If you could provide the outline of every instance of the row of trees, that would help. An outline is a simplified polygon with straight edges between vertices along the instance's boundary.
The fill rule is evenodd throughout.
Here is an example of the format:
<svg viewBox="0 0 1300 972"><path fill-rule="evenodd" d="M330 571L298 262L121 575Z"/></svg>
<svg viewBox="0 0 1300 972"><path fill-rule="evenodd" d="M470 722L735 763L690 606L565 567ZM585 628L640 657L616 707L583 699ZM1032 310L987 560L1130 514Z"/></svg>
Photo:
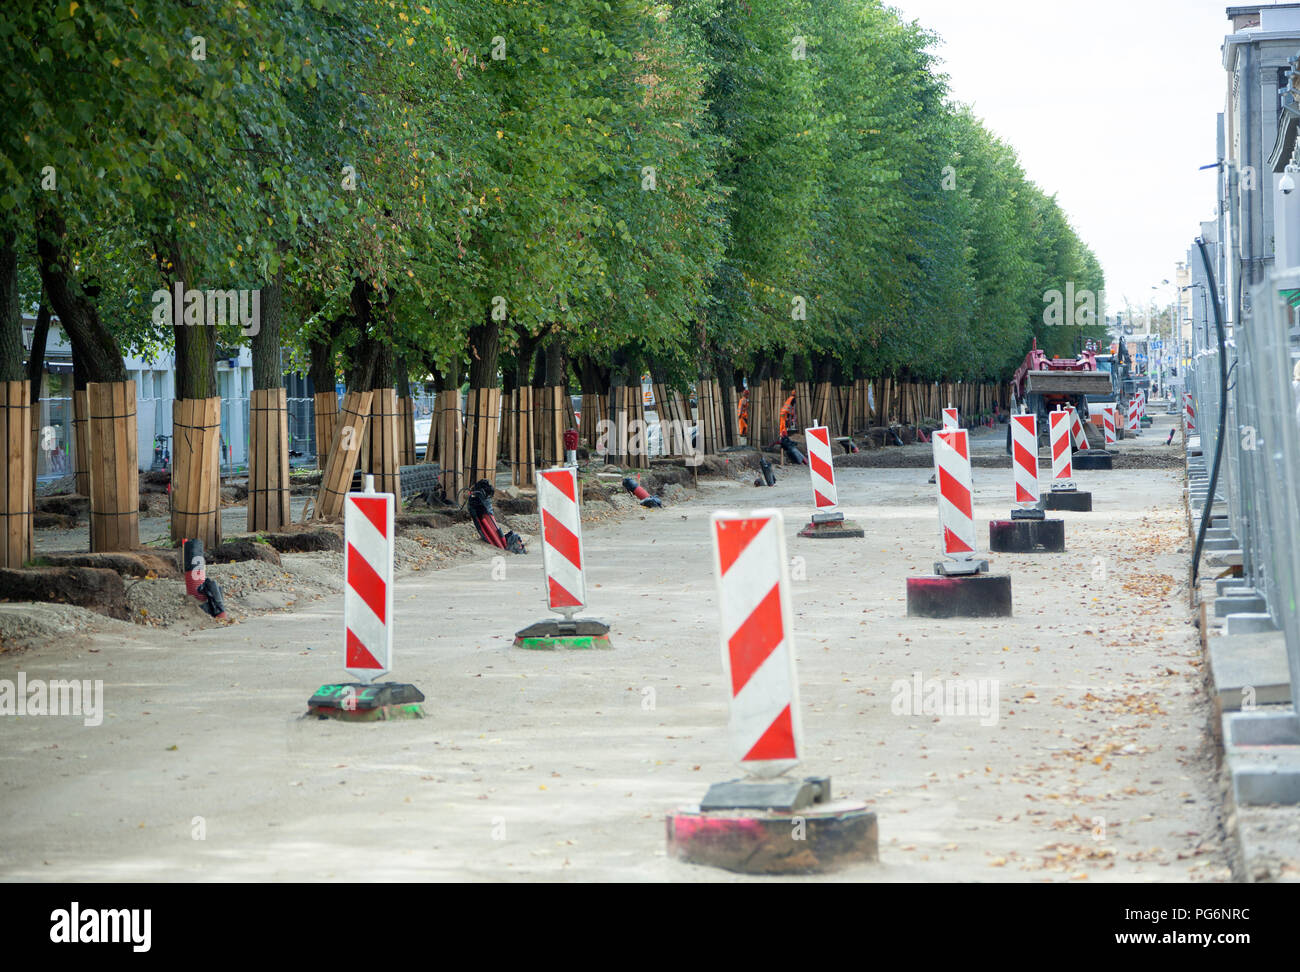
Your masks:
<svg viewBox="0 0 1300 972"><path fill-rule="evenodd" d="M1043 347L1069 352L1080 329L1044 324L1044 294L1055 289L1102 290L1102 271L1057 204L1024 176L1013 151L949 98L929 50L935 38L874 0L518 0L465 0L449 5L359 0L214 0L194 7L161 0L63 1L0 12L8 57L0 67L12 119L0 134L0 381L23 379L19 313L40 305L56 313L74 348L75 385L124 381L123 351L176 350L178 400L214 397L217 349L251 341L256 389L277 389L287 362L329 389L340 374L352 389L404 389L412 377L458 388L576 381L585 391L633 382L645 370L676 386L716 374L725 388L771 375L844 382L867 376L978 380L1005 378L1035 336ZM254 328L157 313L156 291L260 290L260 318Z"/></svg>

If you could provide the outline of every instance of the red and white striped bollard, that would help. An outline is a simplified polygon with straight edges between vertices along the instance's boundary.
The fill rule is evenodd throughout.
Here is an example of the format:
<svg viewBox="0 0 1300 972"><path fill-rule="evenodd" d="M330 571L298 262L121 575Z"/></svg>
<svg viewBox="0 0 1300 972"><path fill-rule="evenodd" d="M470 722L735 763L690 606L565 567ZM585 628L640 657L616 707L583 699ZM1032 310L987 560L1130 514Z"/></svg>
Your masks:
<svg viewBox="0 0 1300 972"><path fill-rule="evenodd" d="M806 428L806 442L808 449L808 459L815 507L819 512L833 510L837 505L837 495L829 433L829 429L823 425Z"/></svg>
<svg viewBox="0 0 1300 972"><path fill-rule="evenodd" d="M1036 504L1039 499L1038 466L1038 444L1036 416L1031 414L1011 415L1014 484L1015 490L1015 503L1020 504L1027 503Z"/></svg>
<svg viewBox="0 0 1300 972"><path fill-rule="evenodd" d="M973 490L967 430L940 430L933 436L933 448L938 494L942 554L958 562L971 560L975 555L975 532L973 520Z"/></svg>
<svg viewBox="0 0 1300 972"><path fill-rule="evenodd" d="M788 572L782 514L776 510L757 510L748 515L716 512L711 520L715 575L718 584L723 668L730 692L729 737L733 754L748 774L761 777L775 776L798 764L802 735L792 630Z"/></svg>

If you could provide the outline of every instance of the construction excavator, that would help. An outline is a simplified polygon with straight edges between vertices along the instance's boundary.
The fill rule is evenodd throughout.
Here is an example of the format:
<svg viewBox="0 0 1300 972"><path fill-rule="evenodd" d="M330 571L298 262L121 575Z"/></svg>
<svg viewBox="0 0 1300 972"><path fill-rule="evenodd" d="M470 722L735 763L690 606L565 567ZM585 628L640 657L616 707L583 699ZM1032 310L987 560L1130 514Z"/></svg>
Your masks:
<svg viewBox="0 0 1300 972"><path fill-rule="evenodd" d="M1088 396L1106 396L1112 392L1112 376L1099 368L1095 352L1087 349L1072 359L1049 357L1038 347L1036 337L1031 349L1013 376L1011 384L1015 403L1014 412L1019 412L1022 405L1028 413L1036 415L1040 444L1047 444L1049 437L1048 415L1058 408L1074 406L1086 430L1090 430ZM1010 430L1008 426L1008 450L1010 446Z"/></svg>

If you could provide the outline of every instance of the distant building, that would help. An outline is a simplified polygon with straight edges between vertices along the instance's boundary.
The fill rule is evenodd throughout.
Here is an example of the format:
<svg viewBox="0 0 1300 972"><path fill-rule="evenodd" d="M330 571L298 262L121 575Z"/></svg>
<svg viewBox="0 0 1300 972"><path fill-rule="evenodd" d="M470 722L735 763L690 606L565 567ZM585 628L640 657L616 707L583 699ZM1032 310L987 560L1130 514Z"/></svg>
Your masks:
<svg viewBox="0 0 1300 972"><path fill-rule="evenodd" d="M38 478L52 478L73 472L72 400L73 374L71 346L56 319L51 322L47 339L38 417L39 427L52 429L53 449L38 449L36 474ZM174 355L168 353L156 359L124 358L128 378L136 383L138 466L143 471L154 465L155 445L165 445L169 455L174 455L172 436L172 404L175 393ZM217 390L222 400L221 419L221 461L223 472L236 472L247 465L249 400L252 387L252 362L250 349L242 348L235 355L216 361ZM311 463L315 457L313 386L304 375L286 374L285 381L289 411L289 445L292 464ZM35 318L23 317L24 354L30 354L35 325ZM155 443L155 436L169 437Z"/></svg>

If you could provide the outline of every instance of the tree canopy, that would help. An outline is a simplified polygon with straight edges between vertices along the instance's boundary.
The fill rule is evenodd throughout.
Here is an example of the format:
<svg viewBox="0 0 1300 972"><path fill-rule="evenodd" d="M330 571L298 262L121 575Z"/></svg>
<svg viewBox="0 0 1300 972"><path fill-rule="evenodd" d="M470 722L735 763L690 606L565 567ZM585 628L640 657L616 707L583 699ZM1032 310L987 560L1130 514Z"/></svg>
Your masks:
<svg viewBox="0 0 1300 972"><path fill-rule="evenodd" d="M743 371L805 360L855 376L894 375L926 379L1004 380L1033 341L1063 355L1105 330L1068 307L1064 320L1045 314L1053 292L1100 293L1101 268L1058 204L1026 177L1013 150L952 98L931 53L936 37L876 0L463 0L449 5L361 0L219 0L194 8L159 0L62 0L56 5L19 5L0 13L11 121L0 134L0 245L18 256L6 292L7 316L50 297L79 351L111 372L115 353L187 344L191 336L151 322L149 294L182 275L193 288L282 288L285 343L300 363L311 341L336 340L342 368L383 348L424 369L463 371L488 339L509 353L516 343L555 338L574 356L660 367L679 382L723 367ZM253 339L229 329L186 351L198 394L215 346Z"/></svg>

